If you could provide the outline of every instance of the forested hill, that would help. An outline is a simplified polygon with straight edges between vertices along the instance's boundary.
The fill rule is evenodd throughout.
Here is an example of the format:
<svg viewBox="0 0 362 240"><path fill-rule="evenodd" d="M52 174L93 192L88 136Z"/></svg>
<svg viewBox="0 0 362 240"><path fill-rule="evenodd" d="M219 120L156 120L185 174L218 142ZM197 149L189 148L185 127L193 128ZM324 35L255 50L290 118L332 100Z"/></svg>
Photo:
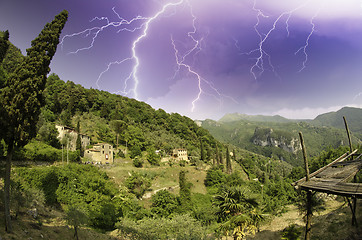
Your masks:
<svg viewBox="0 0 362 240"><path fill-rule="evenodd" d="M44 93L46 103L41 115L41 126L48 122L58 122L67 126L76 127L79 120L81 132L90 136L93 142L103 141L115 144L117 134L119 134L119 140L120 144L126 144L126 140L130 149L143 151L150 148L169 150L182 147L186 148L194 155L199 155L200 138L205 145L214 148L217 141L210 135L208 131L196 125L194 121L189 118L176 113L167 114L163 109L156 110L147 104L136 100L107 92L93 89L87 89L70 81L66 82L62 81L57 75L53 74L48 77L46 88Z"/></svg>
<svg viewBox="0 0 362 240"><path fill-rule="evenodd" d="M255 122L289 122L294 121L283 117L279 115L270 116L260 115L250 115L238 113L230 113L232 114L227 114L222 117L219 121L220 122L226 123L227 122L231 122L235 121L244 120Z"/></svg>
<svg viewBox="0 0 362 240"><path fill-rule="evenodd" d="M347 119L348 124L350 131L351 131L355 133L362 134L362 127L361 123L362 119L362 109L358 108L349 107L345 107L335 112L331 112L319 115L315 119L311 121L311 124L318 126L328 126L343 129L345 128L343 117L344 115Z"/></svg>
<svg viewBox="0 0 362 240"><path fill-rule="evenodd" d="M306 122L288 122L284 123L276 122L259 122L242 120L231 122L219 122L207 120L202 123L202 127L210 131L213 136L220 141L229 143L243 149L269 157L278 159L282 159L295 166L301 165L303 161L300 149L298 131L303 133L308 155L311 157L318 156L321 151L339 147L341 145L348 145L347 135L345 130L332 127L328 127L316 126ZM352 134L352 140L353 144L360 144L361 140L354 134Z"/></svg>

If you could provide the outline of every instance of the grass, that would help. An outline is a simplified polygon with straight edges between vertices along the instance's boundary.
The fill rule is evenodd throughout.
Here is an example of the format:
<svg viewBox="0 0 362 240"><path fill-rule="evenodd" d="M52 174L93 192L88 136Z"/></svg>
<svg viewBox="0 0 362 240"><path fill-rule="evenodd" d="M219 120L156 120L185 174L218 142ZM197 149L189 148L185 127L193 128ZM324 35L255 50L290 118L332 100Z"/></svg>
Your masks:
<svg viewBox="0 0 362 240"><path fill-rule="evenodd" d="M315 214L312 218L311 240L348 240L361 239L360 237L362 233L362 208L361 200L358 201L357 206L357 222L361 225L357 228L351 225L351 212L348 206L341 200L328 200L326 203L326 209L319 214ZM281 239L283 229L293 224L296 224L298 229L302 230L300 237L300 239L304 239L305 228L305 224L302 219L302 217L298 212L296 206L290 205L287 212L273 219L268 223L263 225L260 232L259 232L253 236L249 236L248 239L257 240L277 240Z"/></svg>

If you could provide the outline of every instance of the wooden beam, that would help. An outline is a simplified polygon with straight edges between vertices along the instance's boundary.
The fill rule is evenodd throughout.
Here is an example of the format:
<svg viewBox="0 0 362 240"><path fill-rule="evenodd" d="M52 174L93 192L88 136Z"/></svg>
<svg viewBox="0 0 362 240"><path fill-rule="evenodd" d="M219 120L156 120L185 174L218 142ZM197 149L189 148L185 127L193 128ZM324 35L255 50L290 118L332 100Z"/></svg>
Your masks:
<svg viewBox="0 0 362 240"><path fill-rule="evenodd" d="M350 133L347 122L345 116L343 116L343 118L346 130L349 143L350 148L350 152L354 151L353 150L353 146L352 145ZM353 159L353 156L351 156L351 159Z"/></svg>
<svg viewBox="0 0 362 240"><path fill-rule="evenodd" d="M309 240L310 239L311 231L312 211L312 194L311 190L307 190L307 206L306 223L305 236L305 240ZM308 162L306 152L306 150L302 133L300 131L299 133L300 139L302 148L304 161L305 165L306 182L308 183L310 179L309 172Z"/></svg>

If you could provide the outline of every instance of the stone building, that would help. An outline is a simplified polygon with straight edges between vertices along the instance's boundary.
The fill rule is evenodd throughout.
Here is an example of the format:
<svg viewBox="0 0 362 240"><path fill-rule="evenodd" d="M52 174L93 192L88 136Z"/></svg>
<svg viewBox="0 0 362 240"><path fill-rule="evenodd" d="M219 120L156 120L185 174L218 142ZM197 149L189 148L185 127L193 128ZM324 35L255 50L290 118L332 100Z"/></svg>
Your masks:
<svg viewBox="0 0 362 240"><path fill-rule="evenodd" d="M95 163L106 164L113 163L114 161L113 156L114 150L113 146L107 143L98 143L93 146L93 148L85 150L84 155L84 157L89 159L90 160Z"/></svg>
<svg viewBox="0 0 362 240"><path fill-rule="evenodd" d="M173 152L173 156L175 159L181 161L179 160L183 160L188 161L188 157L187 150L185 149L174 149Z"/></svg>
<svg viewBox="0 0 362 240"><path fill-rule="evenodd" d="M60 125L56 125L56 129L57 129L59 134L58 137L58 138L64 147L65 148L67 148L67 144L69 150L74 151L76 150L76 143L78 135L80 135L81 141L81 142L83 149L86 149L87 146L90 145L90 137L84 134L79 133L72 128L65 126Z"/></svg>

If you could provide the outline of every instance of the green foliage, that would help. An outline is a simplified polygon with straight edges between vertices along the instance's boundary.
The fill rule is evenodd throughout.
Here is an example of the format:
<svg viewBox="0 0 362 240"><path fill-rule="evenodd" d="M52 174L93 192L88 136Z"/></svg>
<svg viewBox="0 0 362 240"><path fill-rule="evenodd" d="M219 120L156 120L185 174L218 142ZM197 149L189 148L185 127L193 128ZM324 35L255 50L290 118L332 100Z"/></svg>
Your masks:
<svg viewBox="0 0 362 240"><path fill-rule="evenodd" d="M116 145L118 140L118 144L129 149L130 157L141 156L143 151L148 151L149 149L162 150L167 154L172 154L172 149L183 147L187 149L189 153L197 157L200 156L200 140L202 137L204 146L215 146L216 140L206 131L197 126L193 120L178 114L168 114L161 109L155 110L145 103L141 102L118 95L93 89L85 89L81 86L70 81L66 82L62 81L57 75L53 74L49 76L44 93L46 105L45 107L55 115L56 120L67 126L76 126L78 121L80 121L82 132L91 137L93 142L108 142ZM151 155L151 162L157 164L156 157Z"/></svg>
<svg viewBox="0 0 362 240"><path fill-rule="evenodd" d="M287 143L290 139L294 139L294 146L298 147L298 132L302 131L305 139L308 157L312 157L318 155L320 151L330 148L328 147L338 148L343 142L347 143L348 141L346 137L345 130L328 127L321 127L315 126L307 122L296 122L292 121L286 122L258 122L243 120L232 122L217 122L210 120L208 120L203 122L202 126L209 131L217 140L225 142L246 150L277 160L285 161L294 166L301 166L303 162L301 151L298 151L296 154L286 151L281 148L269 146L259 146L253 143L254 138L262 139L271 138L282 140ZM352 142L357 143L361 142L358 138L352 135ZM241 158L245 160L244 153L241 153ZM271 133L270 129L274 129Z"/></svg>
<svg viewBox="0 0 362 240"><path fill-rule="evenodd" d="M156 154L155 149L153 148L149 148L147 152L147 160L151 165L158 166L160 165L160 161L161 159L160 155Z"/></svg>
<svg viewBox="0 0 362 240"><path fill-rule="evenodd" d="M9 74L5 84L5 87L1 89L0 96L0 100L3 106L0 110L0 128L5 131L3 135L5 141L8 145L23 146L33 137L37 134L35 126L40 112L40 109L43 104L43 93L46 82L46 76L50 70L49 65L52 58L55 53L61 31L67 20L68 13L65 10L55 17L54 20L46 25L37 38L32 41L31 48L27 49L27 57L17 67L14 72Z"/></svg>
<svg viewBox="0 0 362 240"><path fill-rule="evenodd" d="M14 158L15 160L30 161L44 161L49 162L62 161L62 158L65 162L66 160L66 154L67 156L66 150L63 151L59 149L57 149L42 142L34 140L30 142L21 149L19 151L15 152ZM77 151L69 151L68 153L68 157L70 162L78 162L79 160L79 152Z"/></svg>
<svg viewBox="0 0 362 240"><path fill-rule="evenodd" d="M28 168L18 168L14 171L21 180L24 187L36 188L44 192L45 198L47 204L61 204L65 206L75 206L85 212L89 220L89 224L94 227L105 230L109 230L113 229L115 223L120 213L112 200L115 196L117 192L116 188L108 178L106 174L99 171L99 169L91 165L68 164L63 166L42 167Z"/></svg>
<svg viewBox="0 0 362 240"><path fill-rule="evenodd" d="M140 199L149 188L151 186L151 182L150 178L140 173L136 172L132 172L130 176L125 180L125 185L130 191L131 192L136 195L136 197Z"/></svg>
<svg viewBox="0 0 362 240"><path fill-rule="evenodd" d="M143 159L141 158L136 157L132 162L134 164L132 165L138 168L142 168L144 163Z"/></svg>
<svg viewBox="0 0 362 240"><path fill-rule="evenodd" d="M186 172L187 171L181 170L179 174L179 178L180 196L180 201L182 209L183 210L190 210L192 206L191 197L191 189L192 183L188 182L186 179Z"/></svg>
<svg viewBox="0 0 362 240"><path fill-rule="evenodd" d="M217 212L218 220L224 222L220 225L220 229L224 234L229 235L230 232L234 237L236 239L242 239L246 234L255 232L255 230L257 227L259 220L262 220L261 213L256 209L259 205L257 198L254 194L252 194L248 188L237 186L226 186L219 190L219 193L215 196L215 200L214 204L218 208Z"/></svg>
<svg viewBox="0 0 362 240"><path fill-rule="evenodd" d="M8 40L9 38L9 33L10 32L6 31L0 35L3 35L1 36L0 37L0 65L1 65L3 60L5 57L8 50L9 46L10 45Z"/></svg>
<svg viewBox="0 0 362 240"><path fill-rule="evenodd" d="M133 158L139 157L142 156L142 152L140 146L138 145L134 145L129 148L130 150L130 157Z"/></svg>
<svg viewBox="0 0 362 240"><path fill-rule="evenodd" d="M340 146L337 148L331 148L331 147L324 151L323 151L316 157L311 160L309 165L309 169L311 173L330 163L337 158L348 151L349 151L349 147L347 146Z"/></svg>
<svg viewBox="0 0 362 240"><path fill-rule="evenodd" d="M116 224L117 229L118 228L120 236L127 236L127 239L135 239L153 240L160 239L158 240L175 239L180 240L203 239L209 239L206 235L206 229L201 226L202 225L189 215L185 214L186 215L175 215L172 219L164 218L155 218L157 219L147 218L143 219L136 222L132 220L128 219L124 219Z"/></svg>
<svg viewBox="0 0 362 240"><path fill-rule="evenodd" d="M232 172L232 168L231 164L230 153L228 147L226 149L226 172L229 174L233 173Z"/></svg>
<svg viewBox="0 0 362 240"><path fill-rule="evenodd" d="M161 190L152 196L152 199L151 212L160 217L168 217L175 212L176 212L179 206L178 200L177 200L176 196L175 196L166 190Z"/></svg>
<svg viewBox="0 0 362 240"><path fill-rule="evenodd" d="M55 148L60 148L61 145L58 138L57 138L59 133L58 132L56 128L54 123L50 122L44 122L40 128L39 127L38 134L37 139L38 139L44 143L45 143Z"/></svg>
<svg viewBox="0 0 362 240"><path fill-rule="evenodd" d="M205 181L204 179L204 184L207 188L208 187L216 186L225 182L225 176L221 169L218 167L213 167L207 171Z"/></svg>
<svg viewBox="0 0 362 240"><path fill-rule="evenodd" d="M192 212L192 216L204 226L208 226L216 222L217 218L215 214L217 209L212 203L213 198L212 196L208 194L195 193L191 195L192 203L192 207L193 205Z"/></svg>

